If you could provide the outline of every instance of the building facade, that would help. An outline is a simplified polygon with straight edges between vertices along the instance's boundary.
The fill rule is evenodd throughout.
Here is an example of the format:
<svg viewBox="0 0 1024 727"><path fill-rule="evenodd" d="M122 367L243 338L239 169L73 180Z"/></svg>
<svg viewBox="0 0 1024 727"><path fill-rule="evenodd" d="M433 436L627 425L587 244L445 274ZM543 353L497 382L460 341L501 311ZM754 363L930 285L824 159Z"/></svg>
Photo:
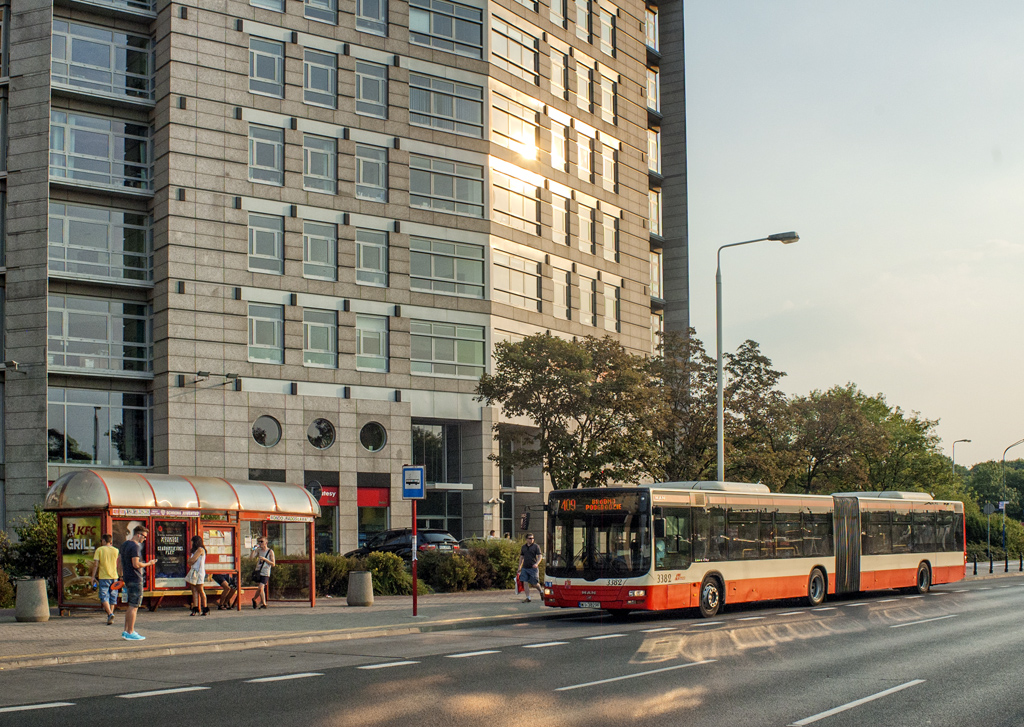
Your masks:
<svg viewBox="0 0 1024 727"><path fill-rule="evenodd" d="M412 509L400 498L402 465L425 464L429 497L419 505L419 525L447 529L457 537L513 529L523 508L542 503L544 484L538 472L501 472L487 457L498 450L490 431L500 413L477 402L474 391L495 343L545 331L561 336L612 335L638 354L652 351L653 333L664 325L685 329L687 315L685 151L681 0L656 6L601 0L217 0L207 3L136 0L26 0L3 8L0 114L3 118L4 312L2 523L7 529L41 502L48 483L72 468L95 467L302 483L319 492L324 515L317 524L317 549L345 552L383 528L408 526Z"/></svg>

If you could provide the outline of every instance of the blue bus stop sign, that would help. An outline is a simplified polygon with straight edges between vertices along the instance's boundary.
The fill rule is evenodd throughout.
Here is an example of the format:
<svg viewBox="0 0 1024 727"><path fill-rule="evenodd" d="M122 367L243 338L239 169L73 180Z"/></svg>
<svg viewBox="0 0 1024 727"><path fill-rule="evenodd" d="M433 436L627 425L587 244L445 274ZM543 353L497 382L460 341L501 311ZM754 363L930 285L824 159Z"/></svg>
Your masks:
<svg viewBox="0 0 1024 727"><path fill-rule="evenodd" d="M425 499L425 468L422 466L405 466L402 471L402 497L407 500L414 499Z"/></svg>

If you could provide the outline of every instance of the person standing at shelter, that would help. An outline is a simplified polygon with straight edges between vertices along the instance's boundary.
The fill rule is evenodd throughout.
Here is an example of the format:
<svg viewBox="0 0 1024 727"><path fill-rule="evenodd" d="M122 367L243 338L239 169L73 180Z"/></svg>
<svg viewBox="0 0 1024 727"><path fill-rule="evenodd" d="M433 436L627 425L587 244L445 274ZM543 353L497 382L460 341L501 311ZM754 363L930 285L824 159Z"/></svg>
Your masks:
<svg viewBox="0 0 1024 727"><path fill-rule="evenodd" d="M119 551L122 576L127 602L125 621L125 628L121 637L127 640L139 641L146 638L135 631L135 622L138 608L141 606L145 573L144 569L157 563L157 559L142 562L143 546L148 536L148 529L143 524L134 528L133 537L122 544Z"/></svg>
<svg viewBox="0 0 1024 727"><path fill-rule="evenodd" d="M114 611L117 599L117 591L110 588L120 576L120 568L119 551L111 545L112 539L111 534L102 534L101 539L101 545L96 550L94 554L91 573L92 581L98 588L100 602L107 615L106 625L112 625L114 617Z"/></svg>
<svg viewBox="0 0 1024 727"><path fill-rule="evenodd" d="M522 546L517 575L525 587L526 597L523 602L531 602L531 593L530 588L531 584L536 587L543 602L543 592L539 584L539 565L543 557L540 547L535 542L533 533L527 533L526 538L526 543Z"/></svg>
<svg viewBox="0 0 1024 727"><path fill-rule="evenodd" d="M260 608L267 609L267 597L269 590L269 582L271 570L276 563L274 551L267 544L267 540L264 536L257 539L257 546L254 550L254 555L256 559L255 578L258 589L252 603L254 609Z"/></svg>
<svg viewBox="0 0 1024 727"><path fill-rule="evenodd" d="M189 570L185 579L192 592L192 609L189 615L194 616L200 613L205 617L209 612L204 584L206 578L205 563L206 552L203 539L200 535L194 535L191 540L191 554L188 562Z"/></svg>

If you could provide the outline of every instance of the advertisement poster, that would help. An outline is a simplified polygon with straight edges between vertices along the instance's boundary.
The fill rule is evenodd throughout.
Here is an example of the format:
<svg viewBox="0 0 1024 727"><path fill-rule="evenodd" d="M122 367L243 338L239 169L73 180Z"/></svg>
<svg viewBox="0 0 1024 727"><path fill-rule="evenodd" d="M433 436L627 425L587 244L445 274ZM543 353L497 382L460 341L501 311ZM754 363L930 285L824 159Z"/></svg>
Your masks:
<svg viewBox="0 0 1024 727"><path fill-rule="evenodd" d="M61 558L63 597L64 603L93 604L98 605L98 589L92 584L90 574L94 552L100 544L101 526L100 516L86 516L84 517L64 517L61 521Z"/></svg>
<svg viewBox="0 0 1024 727"><path fill-rule="evenodd" d="M156 521L153 537L157 561L155 568L155 578L154 587L159 588L185 588L186 584L184 579L187 572L187 536L186 523L179 521Z"/></svg>

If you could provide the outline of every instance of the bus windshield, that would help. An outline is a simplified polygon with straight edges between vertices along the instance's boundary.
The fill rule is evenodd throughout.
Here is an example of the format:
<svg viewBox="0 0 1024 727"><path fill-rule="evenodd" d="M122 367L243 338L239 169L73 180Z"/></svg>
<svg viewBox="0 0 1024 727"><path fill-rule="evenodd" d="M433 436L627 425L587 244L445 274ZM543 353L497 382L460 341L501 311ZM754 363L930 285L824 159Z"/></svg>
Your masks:
<svg viewBox="0 0 1024 727"><path fill-rule="evenodd" d="M647 492L611 492L605 494L560 493L551 497L550 503L552 515L549 519L550 528L548 542L549 550L546 574L551 577L580 578L592 581L604 578L623 578L645 575L651 568L651 550Z"/></svg>

